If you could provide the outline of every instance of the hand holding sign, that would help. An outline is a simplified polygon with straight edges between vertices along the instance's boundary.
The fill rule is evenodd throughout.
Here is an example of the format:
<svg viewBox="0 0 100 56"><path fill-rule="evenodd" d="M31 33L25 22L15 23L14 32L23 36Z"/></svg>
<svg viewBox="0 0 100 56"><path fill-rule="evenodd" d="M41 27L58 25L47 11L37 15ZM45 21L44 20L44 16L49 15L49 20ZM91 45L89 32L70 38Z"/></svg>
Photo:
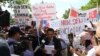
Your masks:
<svg viewBox="0 0 100 56"><path fill-rule="evenodd" d="M54 50L54 45L45 45L45 50L47 51L46 54L54 54L51 52L57 52L55 51Z"/></svg>

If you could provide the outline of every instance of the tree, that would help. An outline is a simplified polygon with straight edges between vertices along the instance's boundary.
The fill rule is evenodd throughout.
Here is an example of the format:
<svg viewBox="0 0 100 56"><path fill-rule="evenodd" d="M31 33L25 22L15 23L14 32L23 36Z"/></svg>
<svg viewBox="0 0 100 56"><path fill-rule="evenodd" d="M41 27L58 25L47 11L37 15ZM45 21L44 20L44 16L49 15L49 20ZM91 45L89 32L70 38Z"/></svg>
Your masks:
<svg viewBox="0 0 100 56"><path fill-rule="evenodd" d="M96 8L98 3L99 6L100 4L100 0L90 0L86 5L81 7L81 10L87 10L92 8Z"/></svg>
<svg viewBox="0 0 100 56"><path fill-rule="evenodd" d="M15 20L11 18L10 21L10 25L16 24L15 23L16 21Z"/></svg>
<svg viewBox="0 0 100 56"><path fill-rule="evenodd" d="M12 8L14 6L11 6L15 3L16 4L20 4L18 5L23 4L28 4L29 1L30 0L0 0L0 4L1 6L5 6L6 2L7 3L10 5L7 7ZM15 24L16 21L14 19L10 19L10 24ZM28 5L28 6L29 6L30 5ZM1 8L1 7L0 6L0 8Z"/></svg>
<svg viewBox="0 0 100 56"><path fill-rule="evenodd" d="M9 2L7 3L14 2L17 4L25 4L29 2L29 0L0 0L0 3L4 3Z"/></svg>
<svg viewBox="0 0 100 56"><path fill-rule="evenodd" d="M26 4L30 1L28 0L16 0L15 2L18 4Z"/></svg>
<svg viewBox="0 0 100 56"><path fill-rule="evenodd" d="M63 13L63 18L66 19L68 19L70 11L70 9L67 10L66 9L64 15Z"/></svg>
<svg viewBox="0 0 100 56"><path fill-rule="evenodd" d="M7 2L9 4L9 8L10 6L11 8L14 3L19 4L28 4L29 0L0 0L0 6L2 6L3 5L4 7Z"/></svg>

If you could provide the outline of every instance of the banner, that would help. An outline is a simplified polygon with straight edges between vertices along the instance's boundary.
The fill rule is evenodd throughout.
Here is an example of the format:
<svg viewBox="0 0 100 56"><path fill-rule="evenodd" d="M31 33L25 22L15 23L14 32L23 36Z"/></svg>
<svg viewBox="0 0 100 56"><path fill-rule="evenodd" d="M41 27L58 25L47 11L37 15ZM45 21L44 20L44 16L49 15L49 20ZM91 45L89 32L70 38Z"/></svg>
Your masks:
<svg viewBox="0 0 100 56"><path fill-rule="evenodd" d="M69 17L72 18L77 18L78 16L78 11L73 8L70 9Z"/></svg>
<svg viewBox="0 0 100 56"><path fill-rule="evenodd" d="M37 4L32 6L32 14L33 18L40 19L51 19L54 18L52 19L56 18L56 11L55 4L53 3L45 3L43 4Z"/></svg>
<svg viewBox="0 0 100 56"><path fill-rule="evenodd" d="M66 27L70 25L73 25L82 24L86 22L87 22L87 18L78 18L76 19L67 19L61 20L61 26Z"/></svg>
<svg viewBox="0 0 100 56"><path fill-rule="evenodd" d="M90 19L96 19L97 17L97 8L90 9L85 11L74 9L76 8L71 8L70 11L69 17L72 18L76 18L85 17L86 19L86 17Z"/></svg>
<svg viewBox="0 0 100 56"><path fill-rule="evenodd" d="M89 17L87 18L92 19L96 19L97 17L97 8L96 8L89 10L88 15L89 13Z"/></svg>
<svg viewBox="0 0 100 56"><path fill-rule="evenodd" d="M88 21L86 19L82 19L81 17L81 19L79 18L77 19L73 19L61 20L60 35L61 34L65 34L66 35L70 33L74 33L75 35L79 34L83 31L85 23L84 22Z"/></svg>
<svg viewBox="0 0 100 56"><path fill-rule="evenodd" d="M61 25L61 20L51 20L50 23L50 27L54 29L54 30L59 29L60 29Z"/></svg>

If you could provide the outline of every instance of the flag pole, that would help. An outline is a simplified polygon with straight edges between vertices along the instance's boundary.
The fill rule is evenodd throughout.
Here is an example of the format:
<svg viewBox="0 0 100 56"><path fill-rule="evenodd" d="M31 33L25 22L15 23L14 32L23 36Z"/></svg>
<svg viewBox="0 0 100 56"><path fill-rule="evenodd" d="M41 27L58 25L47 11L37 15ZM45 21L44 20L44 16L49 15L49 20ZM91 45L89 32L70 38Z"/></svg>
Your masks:
<svg viewBox="0 0 100 56"><path fill-rule="evenodd" d="M41 25L40 21L42 20L36 20L36 24L38 24L37 27L37 34L39 46L40 46L40 23ZM42 0L43 1L39 4L43 3L41 4L44 4L44 1Z"/></svg>
<svg viewBox="0 0 100 56"><path fill-rule="evenodd" d="M40 34L39 30L40 24L40 20L37 19L36 22L37 33L38 41L39 47L40 45Z"/></svg>

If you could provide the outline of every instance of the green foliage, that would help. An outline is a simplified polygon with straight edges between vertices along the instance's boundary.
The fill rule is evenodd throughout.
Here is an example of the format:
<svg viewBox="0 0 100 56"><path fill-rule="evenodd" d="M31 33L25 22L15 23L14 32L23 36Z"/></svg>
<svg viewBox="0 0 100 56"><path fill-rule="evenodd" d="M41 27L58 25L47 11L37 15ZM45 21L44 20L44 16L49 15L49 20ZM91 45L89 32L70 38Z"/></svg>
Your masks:
<svg viewBox="0 0 100 56"><path fill-rule="evenodd" d="M6 1L9 3L13 1L14 2L17 4L26 4L30 1L28 0L0 0L0 3L4 3Z"/></svg>
<svg viewBox="0 0 100 56"><path fill-rule="evenodd" d="M90 0L86 5L81 7L81 10L87 10L92 8L96 8L98 3L99 6L100 4L100 0Z"/></svg>
<svg viewBox="0 0 100 56"><path fill-rule="evenodd" d="M15 20L14 19L10 19L10 23L11 25L15 24Z"/></svg>
<svg viewBox="0 0 100 56"><path fill-rule="evenodd" d="M70 9L68 9L68 11L67 9L63 15L63 18L66 19L68 19L70 11Z"/></svg>
<svg viewBox="0 0 100 56"><path fill-rule="evenodd" d="M92 8L96 8L98 3L99 7L100 5L100 0L90 0L87 4L81 7L81 10L87 10ZM63 18L66 19L68 18L70 10L66 10L64 14L63 13Z"/></svg>
<svg viewBox="0 0 100 56"><path fill-rule="evenodd" d="M16 2L15 0L16 4L27 4L29 0L16 0Z"/></svg>

